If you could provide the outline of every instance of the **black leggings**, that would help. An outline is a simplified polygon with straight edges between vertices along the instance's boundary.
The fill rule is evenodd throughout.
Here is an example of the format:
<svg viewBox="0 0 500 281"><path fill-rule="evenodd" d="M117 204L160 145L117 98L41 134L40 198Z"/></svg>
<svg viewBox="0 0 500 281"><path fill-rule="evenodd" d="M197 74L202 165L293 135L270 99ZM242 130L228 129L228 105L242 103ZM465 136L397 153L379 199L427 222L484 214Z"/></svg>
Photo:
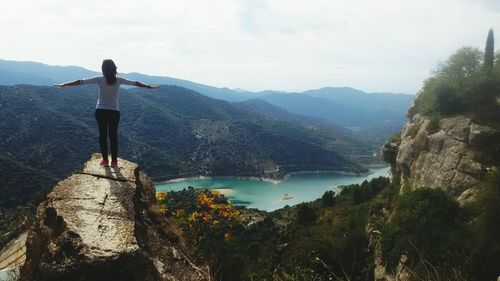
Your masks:
<svg viewBox="0 0 500 281"><path fill-rule="evenodd" d="M118 138L117 134L120 117L120 112L116 110L96 109L95 113L95 117L97 121L99 129L99 141L101 152L103 159L108 159L107 139L108 129L109 129L110 142L111 150L112 160L117 160Z"/></svg>

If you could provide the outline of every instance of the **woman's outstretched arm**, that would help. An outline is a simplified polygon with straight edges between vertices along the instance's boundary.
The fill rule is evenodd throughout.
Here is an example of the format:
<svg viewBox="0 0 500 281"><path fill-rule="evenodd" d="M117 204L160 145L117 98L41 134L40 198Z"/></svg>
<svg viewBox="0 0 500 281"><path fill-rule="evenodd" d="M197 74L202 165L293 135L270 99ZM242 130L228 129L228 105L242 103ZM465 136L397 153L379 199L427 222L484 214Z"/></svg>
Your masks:
<svg viewBox="0 0 500 281"><path fill-rule="evenodd" d="M94 77L78 80L73 81L59 84L55 84L54 86L61 87L74 86L88 84L98 84L102 77L98 76L97 76L95 77Z"/></svg>
<svg viewBox="0 0 500 281"><path fill-rule="evenodd" d="M54 84L53 86L61 87L62 89L62 87L73 86L82 85L81 80L77 80L73 81L59 84Z"/></svg>
<svg viewBox="0 0 500 281"><path fill-rule="evenodd" d="M139 87L151 89L159 88L161 86L157 85L150 85L144 84L138 81L135 81L134 85Z"/></svg>
<svg viewBox="0 0 500 281"><path fill-rule="evenodd" d="M142 82L130 80L122 77L117 77L118 81L122 84L127 85L140 87L150 89L155 89L160 87L157 85L150 85L142 83Z"/></svg>

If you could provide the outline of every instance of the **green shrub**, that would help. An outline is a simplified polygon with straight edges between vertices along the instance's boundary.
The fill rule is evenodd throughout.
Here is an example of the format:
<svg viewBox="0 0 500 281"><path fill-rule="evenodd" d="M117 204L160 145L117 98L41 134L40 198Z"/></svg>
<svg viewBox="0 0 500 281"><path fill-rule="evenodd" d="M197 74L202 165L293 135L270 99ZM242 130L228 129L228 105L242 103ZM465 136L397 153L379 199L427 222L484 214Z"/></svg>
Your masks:
<svg viewBox="0 0 500 281"><path fill-rule="evenodd" d="M413 272L415 280L444 280L495 280L500 274L500 208L500 174L497 167L487 175L486 179L478 186L479 190L477 200L462 207L453 199L447 196L443 191L434 189L421 189L407 193L397 199L391 220L384 226L381 237L384 258L387 262L391 271L395 269L402 254L408 255L410 261L408 265ZM429 272L433 277L428 279Z"/></svg>
<svg viewBox="0 0 500 281"><path fill-rule="evenodd" d="M401 196L398 200L392 221L386 224L382 232L382 244L384 256L390 268L394 270L402 254L406 254L412 262L425 261L436 267L445 268L451 265L460 266L463 249L462 245L465 235L464 224L460 216L460 208L457 202L438 189L419 189Z"/></svg>
<svg viewBox="0 0 500 281"><path fill-rule="evenodd" d="M377 178L365 183L349 186L339 196L332 192L325 192L326 196L316 201L282 209L268 214L264 220L244 227L233 228L233 238L229 241L223 241L216 235L205 235L205 239L194 248L196 258L210 261L210 267L216 280L237 280L242 281L265 280L340 280L336 277L354 281L369 280L373 277L373 262L365 229L369 219L370 210L383 208L384 203L378 199L372 200L368 199L362 203L354 204L352 198L352 190L363 189L367 199L376 197L372 193L390 181L386 178ZM163 201L168 202L167 212L172 211L175 206L182 206L188 210L194 208L192 202L199 199L200 195L189 189L180 193L175 192L170 195L166 195ZM323 206L323 200L328 205L335 199L333 206ZM175 202L169 202L169 198L176 198Z"/></svg>
<svg viewBox="0 0 500 281"><path fill-rule="evenodd" d="M471 263L469 269L475 280L495 280L500 274L500 181L500 173L498 170L488 174L482 185L483 189L477 202L473 203L474 213L473 212L474 223L469 226L472 234L469 242L471 249L470 259Z"/></svg>
<svg viewBox="0 0 500 281"><path fill-rule="evenodd" d="M437 112L447 115L453 114L462 111L464 107L463 102L459 95L458 95L456 90L449 84L444 83L440 85L435 89L436 101L435 107L432 111Z"/></svg>
<svg viewBox="0 0 500 281"><path fill-rule="evenodd" d="M471 85L466 94L464 100L470 107L474 107L486 104L494 104L497 96L500 92L500 82L499 78L491 75L484 74L482 75L478 75L476 79L473 80Z"/></svg>

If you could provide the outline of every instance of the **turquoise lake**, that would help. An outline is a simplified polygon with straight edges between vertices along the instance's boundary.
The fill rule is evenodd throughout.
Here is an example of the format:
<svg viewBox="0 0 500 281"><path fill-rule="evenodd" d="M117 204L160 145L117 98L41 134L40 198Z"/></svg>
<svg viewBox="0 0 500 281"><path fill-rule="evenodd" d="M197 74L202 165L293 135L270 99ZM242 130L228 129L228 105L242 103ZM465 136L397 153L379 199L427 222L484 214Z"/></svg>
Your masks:
<svg viewBox="0 0 500 281"><path fill-rule="evenodd" d="M7 280L7 279L9 276L9 274L7 270L3 270L1 271L0 272L0 281L2 281Z"/></svg>
<svg viewBox="0 0 500 281"><path fill-rule="evenodd" d="M220 189L230 189L232 193L225 196L235 205L243 205L252 208L257 208L263 210L270 211L284 207L286 205L293 205L317 199L321 197L325 191L330 190L338 191L338 186L360 183L365 180L369 180L376 177L383 176L388 176L389 167L383 168L373 169L371 174L367 176L352 176L333 173L307 173L291 175L288 179L278 184L254 179L234 179L222 178L200 179L190 179L172 182L156 183L156 191L174 191L181 190L190 186L197 188ZM285 200L285 193L292 199Z"/></svg>

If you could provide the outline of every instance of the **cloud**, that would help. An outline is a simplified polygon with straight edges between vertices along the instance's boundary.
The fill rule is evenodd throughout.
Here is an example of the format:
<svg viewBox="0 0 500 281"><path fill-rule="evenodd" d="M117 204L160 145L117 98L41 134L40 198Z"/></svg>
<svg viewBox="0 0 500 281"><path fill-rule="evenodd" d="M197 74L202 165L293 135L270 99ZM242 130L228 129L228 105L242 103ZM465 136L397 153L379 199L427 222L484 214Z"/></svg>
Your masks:
<svg viewBox="0 0 500 281"><path fill-rule="evenodd" d="M484 6L487 9L489 9L493 11L500 12L500 1L496 0L477 0L477 3Z"/></svg>
<svg viewBox="0 0 500 281"><path fill-rule="evenodd" d="M414 1L388 0L384 1L358 0L347 1L339 0L192 0L188 1L158 0L131 1L67 0L40 1L34 0L18 0L5 3L0 18L0 28L3 38L0 51L4 59L35 60L51 64L78 65L97 70L103 57L111 57L116 60L121 71L136 71L159 75L167 75L214 85L255 90L271 89L294 90L343 85L370 91L389 91L415 93L438 62L444 60L455 50L466 45L482 48L489 28L500 30L499 13L500 1L492 0L468 1L428 0Z"/></svg>

